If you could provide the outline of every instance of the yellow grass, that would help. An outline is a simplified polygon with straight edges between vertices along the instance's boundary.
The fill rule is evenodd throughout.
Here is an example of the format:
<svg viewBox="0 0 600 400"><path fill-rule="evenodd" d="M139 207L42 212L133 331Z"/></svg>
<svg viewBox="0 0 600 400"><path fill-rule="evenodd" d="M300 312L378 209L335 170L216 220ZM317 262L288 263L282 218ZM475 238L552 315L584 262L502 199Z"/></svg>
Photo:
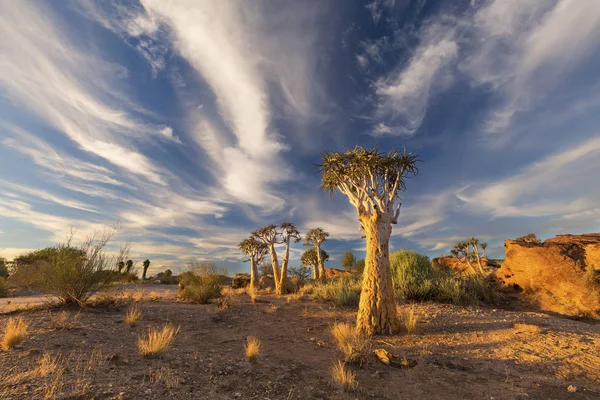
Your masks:
<svg viewBox="0 0 600 400"><path fill-rule="evenodd" d="M255 362L258 357L260 353L260 349L261 343L259 338L254 336L247 336L247 342L245 346L245 354L247 359L251 362Z"/></svg>
<svg viewBox="0 0 600 400"><path fill-rule="evenodd" d="M367 361L371 351L371 341L370 337L360 334L356 328L352 325L347 323L336 323L331 327L330 332L344 356L345 361L361 364Z"/></svg>
<svg viewBox="0 0 600 400"><path fill-rule="evenodd" d="M1 346L4 351L7 351L22 343L27 335L28 331L28 325L23 319L19 317L20 318L10 318L7 323L4 329L4 334L2 339Z"/></svg>
<svg viewBox="0 0 600 400"><path fill-rule="evenodd" d="M50 317L50 324L52 329L59 330L66 330L73 329L77 324L79 318L79 314L75 314L72 319L67 311L62 311L56 314L49 313Z"/></svg>
<svg viewBox="0 0 600 400"><path fill-rule="evenodd" d="M138 345L140 352L144 357L148 357L160 354L166 351L172 344L178 332L172 325L166 324L161 330L155 329L149 329L147 335L141 336L138 340Z"/></svg>
<svg viewBox="0 0 600 400"><path fill-rule="evenodd" d="M332 368L331 370L333 381L341 386L342 386L343 390L347 392L356 390L357 384L355 377L355 372L349 371L341 361L338 361Z"/></svg>
<svg viewBox="0 0 600 400"><path fill-rule="evenodd" d="M418 314L415 313L414 309L410 308L411 309L403 309L399 310L399 317L407 332L409 334L416 330L419 318Z"/></svg>
<svg viewBox="0 0 600 400"><path fill-rule="evenodd" d="M246 287L245 290L248 296L250 296L252 304L253 303L255 303L257 298L257 289L249 285L249 286Z"/></svg>
<svg viewBox="0 0 600 400"><path fill-rule="evenodd" d="M150 373L150 382L154 384L163 383L167 389L176 389L179 385L179 378L172 369L168 368L162 367L153 372Z"/></svg>
<svg viewBox="0 0 600 400"><path fill-rule="evenodd" d="M141 290L135 290L132 294L131 296L134 301L137 302L141 301L144 297L145 295L144 291L140 289Z"/></svg>
<svg viewBox="0 0 600 400"><path fill-rule="evenodd" d="M137 305L133 305L128 308L126 313L125 316L125 322L129 325L133 326L137 324L137 323L140 319L142 315L141 311Z"/></svg>
<svg viewBox="0 0 600 400"><path fill-rule="evenodd" d="M539 327L539 326L531 324L523 323L514 323L513 326L514 329L520 332L534 333L538 333L542 330Z"/></svg>

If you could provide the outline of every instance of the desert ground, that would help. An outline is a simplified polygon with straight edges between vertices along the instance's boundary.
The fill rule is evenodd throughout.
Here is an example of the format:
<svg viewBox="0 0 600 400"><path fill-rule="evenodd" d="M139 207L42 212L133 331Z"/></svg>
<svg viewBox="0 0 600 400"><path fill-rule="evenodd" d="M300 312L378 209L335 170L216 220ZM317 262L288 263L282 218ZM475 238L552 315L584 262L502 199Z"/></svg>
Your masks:
<svg viewBox="0 0 600 400"><path fill-rule="evenodd" d="M29 334L21 345L11 351L0 352L0 399L62 398L74 399L370 399L600 399L600 325L591 321L571 319L548 313L510 309L509 305L498 308L429 303L399 304L400 309L413 309L419 318L415 332L373 337L372 349L386 349L398 362L386 366L373 356L362 366L348 366L356 375L357 389L348 393L331 381L331 367L341 358L329 330L335 322L354 322L356 310L302 299L297 296L281 297L266 294L258 296L256 303L242 291L231 291L220 304L193 304L177 301L173 287L146 285L143 296L139 291L112 305L86 309L64 307L9 312L0 315L0 327L11 317L22 317L29 325ZM150 329L163 327L167 322L179 330L173 344L163 355L143 358L138 349L138 338ZM244 348L247 336L258 336L261 342L261 351L255 363L245 359ZM136 305L143 315L134 327L125 323L125 311ZM51 318L62 312L68 313L70 323L55 327Z"/></svg>

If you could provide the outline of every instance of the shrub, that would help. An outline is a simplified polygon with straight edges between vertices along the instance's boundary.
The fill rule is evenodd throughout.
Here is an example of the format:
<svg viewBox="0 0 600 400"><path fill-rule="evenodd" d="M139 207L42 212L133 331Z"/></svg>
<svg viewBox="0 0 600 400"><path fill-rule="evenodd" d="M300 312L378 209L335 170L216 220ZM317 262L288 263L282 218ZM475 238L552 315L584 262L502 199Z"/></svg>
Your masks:
<svg viewBox="0 0 600 400"><path fill-rule="evenodd" d="M339 307L357 307L359 303L361 290L361 284L359 279L354 276L345 276L336 279L332 279L324 283L318 283L313 286L313 291L312 295L315 300L322 301L330 301Z"/></svg>
<svg viewBox="0 0 600 400"><path fill-rule="evenodd" d="M2 341L1 346L4 351L7 351L22 343L24 340L28 332L28 326L26 322L21 318L10 318L7 323L4 329Z"/></svg>
<svg viewBox="0 0 600 400"><path fill-rule="evenodd" d="M112 233L103 235L97 241L94 236L87 239L84 243L77 247L72 247L69 240L64 244L60 244L49 258L49 265L42 270L42 286L65 303L75 303L82 304L99 291L115 281L117 274L108 267L114 264L103 250L112 236Z"/></svg>
<svg viewBox="0 0 600 400"><path fill-rule="evenodd" d="M0 277L0 298L8 297L9 296L9 292L7 283L6 278L2 277Z"/></svg>
<svg viewBox="0 0 600 400"><path fill-rule="evenodd" d="M335 340L338 347L344 356L345 361L357 364L361 364L366 363L371 352L372 343L371 338L360 333L353 325L346 323L335 323L330 329L330 333Z"/></svg>
<svg viewBox="0 0 600 400"><path fill-rule="evenodd" d="M179 293L180 297L185 300L205 304L209 303L211 299L221 296L221 286L222 276L224 271L219 270L212 262L205 262L200 264L196 264L192 263L189 271L180 276L180 281L182 288Z"/></svg>
<svg viewBox="0 0 600 400"><path fill-rule="evenodd" d="M357 385L354 372L348 370L342 362L338 361L332 368L331 370L333 381L341 386L345 392L353 391L356 389Z"/></svg>
<svg viewBox="0 0 600 400"><path fill-rule="evenodd" d="M6 261L4 258L0 257L0 278L8 278L9 275L7 266L6 265Z"/></svg>
<svg viewBox="0 0 600 400"><path fill-rule="evenodd" d="M245 346L245 355L249 362L255 362L260 353L261 342L259 338L254 336L247 336L247 342Z"/></svg>
<svg viewBox="0 0 600 400"><path fill-rule="evenodd" d="M138 339L138 347L142 356L149 357L164 353L172 344L178 332L172 325L166 324L162 330L153 329L149 329L147 334Z"/></svg>
<svg viewBox="0 0 600 400"><path fill-rule="evenodd" d="M494 282L480 275L456 276L448 272L438 271L433 269L427 256L421 255L411 250L400 250L390 254L390 263L395 292L399 300L430 301L448 302L456 304L469 304L481 302L496 303L502 299Z"/></svg>

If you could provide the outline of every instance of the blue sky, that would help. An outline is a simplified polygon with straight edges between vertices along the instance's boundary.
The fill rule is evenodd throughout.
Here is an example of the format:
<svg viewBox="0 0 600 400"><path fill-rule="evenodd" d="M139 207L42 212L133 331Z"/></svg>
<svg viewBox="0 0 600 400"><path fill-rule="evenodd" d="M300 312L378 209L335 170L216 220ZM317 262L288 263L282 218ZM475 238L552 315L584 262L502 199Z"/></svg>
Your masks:
<svg viewBox="0 0 600 400"><path fill-rule="evenodd" d="M337 266L342 252L352 250L361 258L364 248L354 210L342 195L331 198L320 190L315 165L323 151L378 144L382 149L407 147L421 156L420 174L408 182L398 225L393 228L392 248L407 247L435 256L445 252L457 241L473 235L489 242L492 256L503 257L503 240L533 232L544 238L558 234L600 231L600 95L600 7L596 0L380 1L208 1L184 0L100 1L0 1L0 255L8 258L64 239L73 226L78 238L119 221L121 227L112 246L129 241L135 260L151 259L153 267L183 267L189 259L211 259L232 271L248 268L235 245L257 227L289 219L305 230L320 225L332 234L325 247L333 256L329 266ZM294 265L304 248L297 246L293 249Z"/></svg>

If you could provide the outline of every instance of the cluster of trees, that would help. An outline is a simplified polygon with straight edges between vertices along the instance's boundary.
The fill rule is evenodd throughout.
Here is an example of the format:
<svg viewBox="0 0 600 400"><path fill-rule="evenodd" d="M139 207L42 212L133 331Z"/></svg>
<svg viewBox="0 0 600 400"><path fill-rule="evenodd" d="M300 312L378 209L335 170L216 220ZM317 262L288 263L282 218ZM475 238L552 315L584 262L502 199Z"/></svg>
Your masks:
<svg viewBox="0 0 600 400"><path fill-rule="evenodd" d="M285 221L278 225L271 224L253 231L250 237L240 242L238 246L243 253L247 255L251 266L251 278L250 285L254 288L258 288L258 266L268 255L271 263L271 270L275 284L275 294L282 294L286 292L289 272L290 247L292 243L297 243L302 240L301 233L293 223ZM309 230L305 236L305 246L312 247L302 255L302 262L304 266L313 266L313 277L318 280L325 280L324 261L330 257L321 248L322 244L330 234L318 227ZM275 245L285 244L285 249L282 261L280 265Z"/></svg>
<svg viewBox="0 0 600 400"><path fill-rule="evenodd" d="M365 264L365 259L357 260L352 251L346 251L343 256L341 260L341 264L343 268L347 271L352 272L363 272Z"/></svg>
<svg viewBox="0 0 600 400"><path fill-rule="evenodd" d="M122 260L118 261L116 266L119 274L123 273L128 274L132 273L133 268L134 266L134 262L130 259L129 259L125 262ZM147 259L142 263L143 267L143 271L142 278L143 280L147 279L147 271L150 265L150 260Z"/></svg>

